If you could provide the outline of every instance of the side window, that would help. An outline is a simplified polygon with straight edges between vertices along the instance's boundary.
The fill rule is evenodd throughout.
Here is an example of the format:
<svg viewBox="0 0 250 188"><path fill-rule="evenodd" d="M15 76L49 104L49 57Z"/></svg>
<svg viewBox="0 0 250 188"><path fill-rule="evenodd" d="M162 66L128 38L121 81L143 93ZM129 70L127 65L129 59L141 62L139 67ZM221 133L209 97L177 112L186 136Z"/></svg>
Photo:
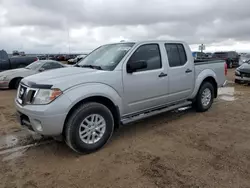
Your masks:
<svg viewBox="0 0 250 188"><path fill-rule="evenodd" d="M50 67L51 65L51 69L61 68L63 66L59 64L54 62L49 63L51 64Z"/></svg>
<svg viewBox="0 0 250 188"><path fill-rule="evenodd" d="M175 67L184 65L187 61L187 58L185 50L182 44L165 44L165 47L167 52L169 64L170 67Z"/></svg>
<svg viewBox="0 0 250 188"><path fill-rule="evenodd" d="M49 63L45 63L42 67L43 68L46 70L58 68L61 68L62 66L60 64L52 62L47 62Z"/></svg>
<svg viewBox="0 0 250 188"><path fill-rule="evenodd" d="M187 60L186 52L183 45L181 44L177 44L178 49L181 63L179 64L183 65L186 64Z"/></svg>
<svg viewBox="0 0 250 188"><path fill-rule="evenodd" d="M238 56L238 55L235 51L234 53L234 58L237 58Z"/></svg>
<svg viewBox="0 0 250 188"><path fill-rule="evenodd" d="M159 69L162 67L161 58L159 47L159 45L157 44L148 44L140 46L136 51L135 51L131 57L130 56L129 62L133 62L140 61L142 60L147 62L147 68L139 70L137 71L143 71L150 70Z"/></svg>
<svg viewBox="0 0 250 188"><path fill-rule="evenodd" d="M50 67L50 63L44 63L46 64L42 65L41 69L42 67L45 71L46 70L50 69L51 65Z"/></svg>

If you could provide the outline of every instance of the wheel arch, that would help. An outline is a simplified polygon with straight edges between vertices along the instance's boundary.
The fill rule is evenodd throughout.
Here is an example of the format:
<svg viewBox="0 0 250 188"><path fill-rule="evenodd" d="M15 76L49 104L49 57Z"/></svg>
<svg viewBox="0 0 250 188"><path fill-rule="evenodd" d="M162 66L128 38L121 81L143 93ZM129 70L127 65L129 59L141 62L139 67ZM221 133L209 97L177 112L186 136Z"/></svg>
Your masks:
<svg viewBox="0 0 250 188"><path fill-rule="evenodd" d="M67 115L64 122L63 133L64 135L65 130L65 126L70 117L78 107L82 105L84 103L92 102L96 102L102 104L108 108L111 112L114 118L115 128L116 129L120 127L120 110L118 106L114 104L114 102L108 98L103 96L98 95L96 96L91 96L83 99L77 102L77 103L72 106Z"/></svg>
<svg viewBox="0 0 250 188"><path fill-rule="evenodd" d="M10 82L9 83L9 87L10 89L14 89L16 80L20 79L20 80L24 78L20 76L18 77L16 77L12 78Z"/></svg>
<svg viewBox="0 0 250 188"><path fill-rule="evenodd" d="M198 91L199 91L201 87L203 84L203 83L208 82L212 84L214 88L214 98L217 98L218 94L218 89L217 91L218 85L214 77L210 76L208 77L206 77L201 83Z"/></svg>

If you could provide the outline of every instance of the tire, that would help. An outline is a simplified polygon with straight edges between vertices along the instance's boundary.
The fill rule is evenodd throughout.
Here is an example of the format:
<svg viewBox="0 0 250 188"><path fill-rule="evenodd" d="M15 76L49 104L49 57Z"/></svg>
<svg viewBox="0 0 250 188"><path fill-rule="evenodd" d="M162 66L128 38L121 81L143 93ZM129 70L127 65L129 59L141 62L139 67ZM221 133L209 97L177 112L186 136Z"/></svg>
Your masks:
<svg viewBox="0 0 250 188"><path fill-rule="evenodd" d="M240 82L240 80L235 79L234 82L239 84Z"/></svg>
<svg viewBox="0 0 250 188"><path fill-rule="evenodd" d="M14 83L14 89L17 89L22 78L17 78Z"/></svg>
<svg viewBox="0 0 250 188"><path fill-rule="evenodd" d="M199 112L204 112L208 110L212 105L214 98L214 91L215 89L213 85L209 82L204 82L201 86L198 93L196 97L196 110ZM205 91L209 91L211 95L210 99L207 102L207 104L204 104L202 101Z"/></svg>
<svg viewBox="0 0 250 188"><path fill-rule="evenodd" d="M9 89L17 89L22 78L15 78L11 80L9 85Z"/></svg>
<svg viewBox="0 0 250 188"><path fill-rule="evenodd" d="M112 136L114 129L114 119L112 114L110 110L105 106L99 103L91 102L82 105L75 110L71 115L68 120L65 126L64 137L65 135L65 140L68 146L75 151L79 153L91 153L98 150L104 146ZM93 127L85 122L90 122L92 121L102 121L106 124L105 129L101 128L98 130ZM90 143L86 143L89 138L91 142L94 137L96 137L98 132L99 132L100 139L96 138L96 142ZM80 131L84 131L82 133L82 139L80 136ZM93 120L93 116L98 119ZM101 131L103 135L101 137ZM86 125L83 125L83 121L84 123ZM84 137L84 135L88 135Z"/></svg>

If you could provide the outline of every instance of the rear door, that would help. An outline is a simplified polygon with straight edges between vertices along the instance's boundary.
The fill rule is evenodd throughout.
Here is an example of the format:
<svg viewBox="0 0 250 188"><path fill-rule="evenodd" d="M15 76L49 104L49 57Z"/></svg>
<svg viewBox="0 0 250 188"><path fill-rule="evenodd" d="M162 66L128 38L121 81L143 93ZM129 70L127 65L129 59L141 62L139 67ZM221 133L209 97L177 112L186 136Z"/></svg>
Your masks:
<svg viewBox="0 0 250 188"><path fill-rule="evenodd" d="M168 74L169 72L169 96L168 98L169 102L173 102L188 98L191 94L193 90L194 84L194 68L193 61L189 60L188 60L186 52L189 49L185 49L184 45L179 43L166 43L165 45L165 49L167 54L169 67Z"/></svg>
<svg viewBox="0 0 250 188"><path fill-rule="evenodd" d="M162 63L162 59L160 47L158 43L150 43L146 44L143 44L136 48L131 56L128 60L123 66L123 72L124 102L124 114L128 115L129 114L138 112L147 109L158 106L163 105L167 103L168 87L168 77L166 71L166 66ZM133 62L140 61L142 60L147 62L147 68L136 71L138 72L133 72L132 74L127 72L126 66L128 62Z"/></svg>

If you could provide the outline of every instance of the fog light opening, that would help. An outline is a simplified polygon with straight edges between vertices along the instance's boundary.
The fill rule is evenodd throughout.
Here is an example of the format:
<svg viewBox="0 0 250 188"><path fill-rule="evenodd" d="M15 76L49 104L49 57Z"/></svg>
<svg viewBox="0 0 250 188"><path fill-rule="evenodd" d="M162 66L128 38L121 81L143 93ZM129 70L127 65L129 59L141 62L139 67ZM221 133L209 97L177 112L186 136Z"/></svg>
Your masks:
<svg viewBox="0 0 250 188"><path fill-rule="evenodd" d="M41 121L35 119L34 122L35 129L40 132L43 131L41 124Z"/></svg>

